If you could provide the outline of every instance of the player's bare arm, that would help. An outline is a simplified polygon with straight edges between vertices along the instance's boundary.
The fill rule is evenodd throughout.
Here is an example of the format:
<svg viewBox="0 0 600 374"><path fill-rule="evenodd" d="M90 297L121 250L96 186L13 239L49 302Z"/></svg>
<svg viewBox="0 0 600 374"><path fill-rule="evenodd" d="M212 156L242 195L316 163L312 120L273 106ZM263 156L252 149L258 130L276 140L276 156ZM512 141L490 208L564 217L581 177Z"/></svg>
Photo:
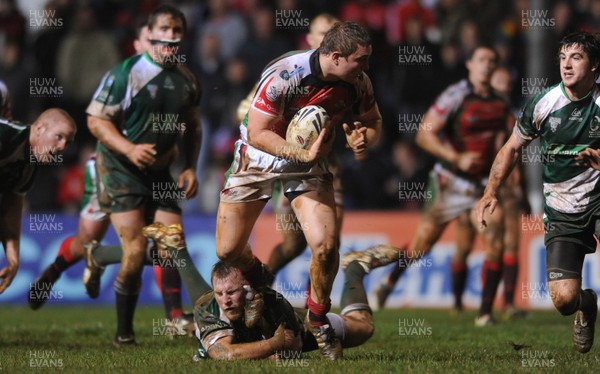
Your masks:
<svg viewBox="0 0 600 374"><path fill-rule="evenodd" d="M430 110L425 114L416 136L416 144L423 149L437 158L448 162L464 172L469 172L478 166L481 161L478 154L473 152L458 152L449 145L440 140L439 135L445 127L446 119L438 115L434 111Z"/></svg>
<svg viewBox="0 0 600 374"><path fill-rule="evenodd" d="M311 147L307 150L295 145L289 143L275 132L271 130L271 125L276 122L277 117L269 116L251 108L249 112L248 125L248 140L249 144L258 149L284 159L296 161L300 160L310 164L325 156L330 152L333 142L334 134L328 137L329 132L333 130L329 128L324 128L320 133L318 137Z"/></svg>
<svg viewBox="0 0 600 374"><path fill-rule="evenodd" d="M200 115L198 107L194 107L188 111L185 116L186 129L183 135L184 155L184 168L180 174L178 181L178 186L181 188L185 187L186 198L190 198L196 195L198 187L198 182L196 176L196 168L201 142L202 133L200 123Z"/></svg>
<svg viewBox="0 0 600 374"><path fill-rule="evenodd" d="M299 336L294 336L293 330L287 329L282 325L280 325L273 336L269 339L246 343L235 343L232 336L227 336L220 339L207 349L208 354L211 358L221 360L254 359L260 359L267 358L285 350L301 350L301 342Z"/></svg>
<svg viewBox="0 0 600 374"><path fill-rule="evenodd" d="M153 165L156 160L155 158L156 152L153 144L135 144L126 139L117 129L111 121L93 116L88 116L88 127L91 133L104 145L112 151L124 155L136 166L141 169Z"/></svg>
<svg viewBox="0 0 600 374"><path fill-rule="evenodd" d="M4 268L0 269L0 295L11 284L19 268L19 247L21 227L21 219L24 199L23 195L8 193L0 203L0 214L1 220L0 235L5 252L7 264Z"/></svg>
<svg viewBox="0 0 600 374"><path fill-rule="evenodd" d="M487 226L484 216L486 209L489 209L489 214L493 213L498 203L496 195L499 188L517 163L522 151L522 145L513 133L509 139L498 153L491 168L489 178L483 196L478 202L475 207L476 216L482 227Z"/></svg>

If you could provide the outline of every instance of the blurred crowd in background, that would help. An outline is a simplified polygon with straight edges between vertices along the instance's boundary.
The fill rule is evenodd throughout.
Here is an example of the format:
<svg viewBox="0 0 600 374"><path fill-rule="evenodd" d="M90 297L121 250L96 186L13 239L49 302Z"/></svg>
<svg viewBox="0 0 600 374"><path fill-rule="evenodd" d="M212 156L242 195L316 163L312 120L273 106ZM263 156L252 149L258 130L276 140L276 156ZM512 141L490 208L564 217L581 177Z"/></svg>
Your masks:
<svg viewBox="0 0 600 374"><path fill-rule="evenodd" d="M523 89L523 77L535 77L527 69L527 33L536 28L544 30L548 47L546 55L535 56L549 66L543 82L548 86L559 82L556 45L563 35L576 29L600 32L600 0L542 1L512 0L271 0L223 0L171 1L180 8L187 17L188 30L181 53L190 69L196 74L202 89L201 118L204 137L198 173L202 189L198 197L185 203L185 212L215 214L224 173L231 162L233 144L238 136L237 106L258 79L262 69L270 60L289 50L307 49L308 22L317 14L327 12L342 20L354 20L368 27L373 37L373 50L369 72L383 119L383 137L366 162L358 163L344 146L343 136L337 136L335 151L340 157L346 209L419 209L424 201L399 199L399 183L425 183L433 160L415 146L414 139L419 120L442 90L465 76L464 60L468 50L481 41L492 43L500 53L500 64L508 67L514 77L512 104L516 109L528 98ZM78 212L83 186L83 165L95 148L95 140L87 130L85 110L104 73L123 59L132 55L136 27L159 2L154 0L51 0L0 0L0 77L11 91L14 119L30 123L45 107L56 106L66 109L76 120L79 128L76 144L66 153L63 165L43 168L28 196L29 210ZM31 90L36 86L47 86L52 90Z"/></svg>

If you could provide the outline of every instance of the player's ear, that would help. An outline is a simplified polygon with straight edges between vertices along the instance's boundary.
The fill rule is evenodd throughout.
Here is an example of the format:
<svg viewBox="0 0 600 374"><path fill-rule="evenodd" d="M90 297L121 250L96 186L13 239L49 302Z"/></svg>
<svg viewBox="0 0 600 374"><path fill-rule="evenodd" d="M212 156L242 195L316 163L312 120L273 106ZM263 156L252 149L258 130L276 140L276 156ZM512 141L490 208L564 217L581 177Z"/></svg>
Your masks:
<svg viewBox="0 0 600 374"><path fill-rule="evenodd" d="M335 51L331 53L331 56L332 60L336 66L339 64L339 61L341 57L341 52L339 51Z"/></svg>

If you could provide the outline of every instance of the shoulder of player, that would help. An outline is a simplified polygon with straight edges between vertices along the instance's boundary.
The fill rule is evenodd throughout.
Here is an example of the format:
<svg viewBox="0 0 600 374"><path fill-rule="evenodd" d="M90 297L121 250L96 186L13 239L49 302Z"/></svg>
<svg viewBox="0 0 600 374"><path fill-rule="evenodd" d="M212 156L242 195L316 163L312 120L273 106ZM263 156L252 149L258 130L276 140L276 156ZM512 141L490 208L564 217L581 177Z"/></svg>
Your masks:
<svg viewBox="0 0 600 374"><path fill-rule="evenodd" d="M110 72L114 75L120 75L127 76L131 71L138 61L139 62L143 57L142 53L138 55L130 56L122 61L113 68Z"/></svg>
<svg viewBox="0 0 600 374"><path fill-rule="evenodd" d="M194 306L194 314L196 315L198 311L208 309L215 300L213 290L211 290L204 293L195 301Z"/></svg>
<svg viewBox="0 0 600 374"><path fill-rule="evenodd" d="M310 63L310 57L314 51L310 50L297 50L295 51L291 51L274 60L265 67L264 72L276 72L279 78L280 78L284 81L292 80L294 78L301 78L306 75L310 74L311 70Z"/></svg>
<svg viewBox="0 0 600 374"><path fill-rule="evenodd" d="M16 121L9 120L4 118L0 118L0 136L2 136L3 140L8 138L13 139L18 138L20 135L23 136L31 126L31 125L26 124Z"/></svg>
<svg viewBox="0 0 600 374"><path fill-rule="evenodd" d="M538 118L547 116L552 112L570 103L570 101L564 92L559 82L558 84L546 88L529 99L525 104L522 111L526 113L528 112Z"/></svg>

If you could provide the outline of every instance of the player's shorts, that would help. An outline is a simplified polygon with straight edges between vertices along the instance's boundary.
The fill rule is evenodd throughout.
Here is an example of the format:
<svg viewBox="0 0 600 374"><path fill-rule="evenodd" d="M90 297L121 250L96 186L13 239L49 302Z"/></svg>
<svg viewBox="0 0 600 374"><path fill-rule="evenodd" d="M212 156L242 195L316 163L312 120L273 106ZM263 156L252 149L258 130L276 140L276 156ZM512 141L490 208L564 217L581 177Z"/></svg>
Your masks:
<svg viewBox="0 0 600 374"><path fill-rule="evenodd" d="M426 209L427 216L437 224L443 224L451 221L460 216L463 212L472 210L483 194L484 188L484 181L472 180L457 175L443 168L438 163L430 173L429 187L433 192L433 201Z"/></svg>
<svg viewBox="0 0 600 374"><path fill-rule="evenodd" d="M121 162L113 153L100 151L97 155L96 167L99 204L103 212L124 212L134 210L145 204L147 210L159 210L181 214L180 201L184 199L183 193L176 186L168 167L159 171L142 171L132 164Z"/></svg>
<svg viewBox="0 0 600 374"><path fill-rule="evenodd" d="M80 215L83 218L94 221L102 221L108 219L108 214L102 211L99 204L96 181L96 171L95 167L96 161L96 156L93 154L87 162L85 167L84 182L84 191L81 204Z"/></svg>
<svg viewBox="0 0 600 374"><path fill-rule="evenodd" d="M272 205L273 211L277 214L289 214L293 212L290 202L284 195L281 183L277 181L273 189L272 200ZM329 163L329 168L333 177L333 182L334 198L336 206L343 207L344 199L340 169L336 164ZM333 158L329 158L330 162Z"/></svg>
<svg viewBox="0 0 600 374"><path fill-rule="evenodd" d="M594 253L596 249L596 242L594 235L600 238L600 206L583 213L561 213L544 204L544 217L543 217L545 236L544 237L546 247L554 241L564 241L574 243L584 248L585 253Z"/></svg>
<svg viewBox="0 0 600 374"><path fill-rule="evenodd" d="M286 196L309 191L320 191L333 193L333 178L327 167L327 163L322 161L311 166L303 163L289 161L259 150L239 140L235 144L234 159L230 168L227 172L223 190L221 192L220 198L222 202L235 203L248 202L260 200L267 200L271 198L276 188L276 181L280 181L283 192Z"/></svg>

